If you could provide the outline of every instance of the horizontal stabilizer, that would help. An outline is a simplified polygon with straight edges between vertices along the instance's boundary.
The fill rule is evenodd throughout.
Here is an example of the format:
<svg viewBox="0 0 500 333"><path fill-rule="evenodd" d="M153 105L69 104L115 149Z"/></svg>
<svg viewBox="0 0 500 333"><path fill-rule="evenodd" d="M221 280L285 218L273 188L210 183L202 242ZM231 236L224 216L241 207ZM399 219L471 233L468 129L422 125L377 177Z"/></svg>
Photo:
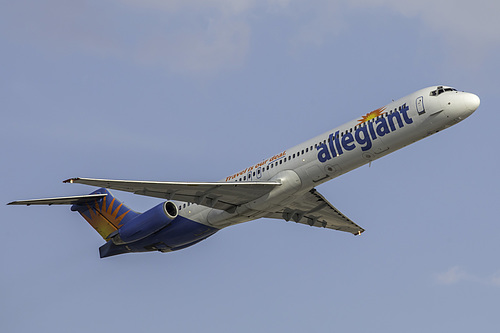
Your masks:
<svg viewBox="0 0 500 333"><path fill-rule="evenodd" d="M8 203L8 205L28 205L26 206L33 205L64 205L83 204L97 201L101 199L108 194L90 194L88 195L72 196L51 198L47 198L27 200L23 200L15 201Z"/></svg>

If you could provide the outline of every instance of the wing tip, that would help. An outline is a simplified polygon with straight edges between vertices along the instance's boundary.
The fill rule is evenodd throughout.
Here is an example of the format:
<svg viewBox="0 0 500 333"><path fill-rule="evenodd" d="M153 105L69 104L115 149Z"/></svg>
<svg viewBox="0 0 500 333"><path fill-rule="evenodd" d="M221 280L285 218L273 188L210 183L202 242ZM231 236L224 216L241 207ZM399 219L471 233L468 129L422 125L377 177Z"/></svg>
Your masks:
<svg viewBox="0 0 500 333"><path fill-rule="evenodd" d="M6 204L7 205L17 205L22 206L20 205L30 206L31 204L32 203L28 203L26 202L30 200L15 200L17 201L13 201Z"/></svg>
<svg viewBox="0 0 500 333"><path fill-rule="evenodd" d="M77 177L74 178L72 178L64 180L63 183L73 183L78 180L80 179Z"/></svg>

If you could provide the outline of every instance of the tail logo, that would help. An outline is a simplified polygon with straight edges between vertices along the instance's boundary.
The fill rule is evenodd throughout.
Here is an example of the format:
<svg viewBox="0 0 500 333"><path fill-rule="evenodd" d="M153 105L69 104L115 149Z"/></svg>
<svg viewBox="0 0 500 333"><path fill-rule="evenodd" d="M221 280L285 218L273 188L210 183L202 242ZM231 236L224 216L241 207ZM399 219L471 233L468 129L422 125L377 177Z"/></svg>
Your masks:
<svg viewBox="0 0 500 333"><path fill-rule="evenodd" d="M123 225L122 221L126 215L131 211L113 197L108 206L107 203L108 195L101 201L86 205L87 209L86 211L80 211L81 214L103 238L105 238ZM122 207L126 209L123 213L123 210L120 215L120 210Z"/></svg>

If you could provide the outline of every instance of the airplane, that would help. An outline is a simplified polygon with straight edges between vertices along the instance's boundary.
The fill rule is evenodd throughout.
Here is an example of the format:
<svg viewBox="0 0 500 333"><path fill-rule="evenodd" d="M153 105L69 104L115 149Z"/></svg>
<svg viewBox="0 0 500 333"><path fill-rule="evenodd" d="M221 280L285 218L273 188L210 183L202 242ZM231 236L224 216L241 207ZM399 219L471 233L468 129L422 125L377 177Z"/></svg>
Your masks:
<svg viewBox="0 0 500 333"><path fill-rule="evenodd" d="M183 249L198 243L226 227L261 218L282 219L312 226L337 230L359 235L365 230L343 214L314 188L319 185L460 122L472 114L481 105L478 95L460 91L448 86L432 86L418 91L365 114L347 123L252 165L217 182L178 182L121 180L81 178L70 178L63 183L76 183L99 187L96 191L86 195L14 201L7 205L72 205L70 210L78 212L107 242L99 248L101 258L127 253L156 251L167 252ZM107 188L167 200L143 213L135 212L122 203L109 192Z"/></svg>

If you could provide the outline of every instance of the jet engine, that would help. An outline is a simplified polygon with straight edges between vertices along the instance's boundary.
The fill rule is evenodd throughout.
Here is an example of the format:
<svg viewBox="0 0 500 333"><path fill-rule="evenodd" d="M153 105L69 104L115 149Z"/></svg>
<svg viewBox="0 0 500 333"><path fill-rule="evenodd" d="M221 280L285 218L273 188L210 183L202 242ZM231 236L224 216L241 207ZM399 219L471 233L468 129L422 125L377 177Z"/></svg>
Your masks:
<svg viewBox="0 0 500 333"><path fill-rule="evenodd" d="M129 221L122 227L109 236L115 245L119 245L131 243L142 239L156 232L170 224L178 215L178 207L172 202L168 201L160 204L141 214Z"/></svg>

